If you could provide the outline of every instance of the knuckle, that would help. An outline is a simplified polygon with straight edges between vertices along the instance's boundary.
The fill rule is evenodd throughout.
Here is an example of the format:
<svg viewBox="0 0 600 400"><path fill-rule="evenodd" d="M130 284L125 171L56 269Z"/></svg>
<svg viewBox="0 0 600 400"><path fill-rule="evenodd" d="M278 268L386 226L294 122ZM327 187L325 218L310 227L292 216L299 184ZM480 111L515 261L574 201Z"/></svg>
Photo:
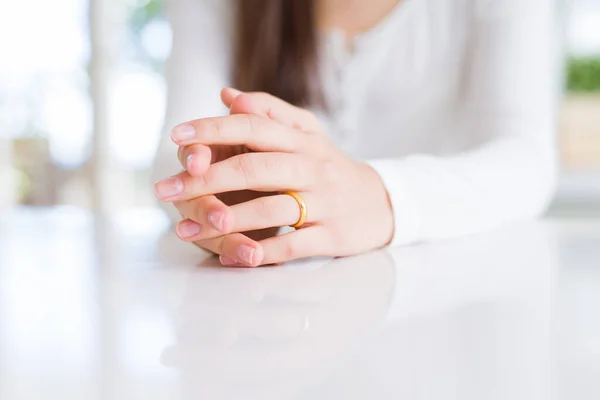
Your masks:
<svg viewBox="0 0 600 400"><path fill-rule="evenodd" d="M328 143L327 140L326 136L324 135L319 131L314 129L310 129L310 130L305 131L306 134L311 141L316 142L320 145L319 146L325 143Z"/></svg>
<svg viewBox="0 0 600 400"><path fill-rule="evenodd" d="M189 201L203 194L206 190L207 185L205 176L191 176L187 172L181 176L183 185L182 197L186 200Z"/></svg>
<svg viewBox="0 0 600 400"><path fill-rule="evenodd" d="M272 203L270 197L263 197L256 199L256 208L254 211L259 218L263 219L267 219L271 217L274 213L275 208Z"/></svg>
<svg viewBox="0 0 600 400"><path fill-rule="evenodd" d="M197 246L207 251L217 254L219 254L219 252L218 239L202 239L204 240L199 240L194 242Z"/></svg>
<svg viewBox="0 0 600 400"><path fill-rule="evenodd" d="M258 163L257 167L264 171L277 171L282 169L282 166L286 164L285 154L276 154L272 153L270 154L266 154L260 158L260 163ZM291 165L294 166L294 164Z"/></svg>
<svg viewBox="0 0 600 400"><path fill-rule="evenodd" d="M204 206L202 199L197 199L199 200L191 201L189 203L188 210L188 218L200 223L202 223L205 218L203 217L205 207Z"/></svg>
<svg viewBox="0 0 600 400"><path fill-rule="evenodd" d="M241 114L241 122L244 126L241 132L248 143L245 144L248 145L254 142L255 137L261 135L262 131L264 128L264 121L261 117L254 114Z"/></svg>
<svg viewBox="0 0 600 400"><path fill-rule="evenodd" d="M302 130L310 135L316 131L320 131L320 123L318 119L314 113L308 110L302 108L298 108L299 115L302 122L297 122L294 127Z"/></svg>
<svg viewBox="0 0 600 400"><path fill-rule="evenodd" d="M219 118L210 118L205 120L209 125L210 123L210 129L207 131L211 133L215 136L220 138L221 137L225 136L225 132L223 122L223 120Z"/></svg>
<svg viewBox="0 0 600 400"><path fill-rule="evenodd" d="M260 115L255 114L251 114L246 116L249 126L248 132L253 136L264 135L266 130L267 131L273 128L273 121Z"/></svg>
<svg viewBox="0 0 600 400"><path fill-rule="evenodd" d="M210 170L205 174L197 177L191 177L193 184L193 190L192 188L193 193L200 193L204 188L209 187L214 180L215 171L214 169Z"/></svg>
<svg viewBox="0 0 600 400"><path fill-rule="evenodd" d="M329 221L334 221L338 220L342 217L347 214L347 199L343 196L338 195L334 193L330 193L327 200L327 205L329 210L331 210L327 217Z"/></svg>
<svg viewBox="0 0 600 400"><path fill-rule="evenodd" d="M275 157L270 161L270 165L268 167L275 171L279 171L278 175L281 180L281 183L295 182L301 185L312 184L315 178L319 173L318 168L315 168L314 164L303 156L294 154L287 155L283 155L279 157Z"/></svg>
<svg viewBox="0 0 600 400"><path fill-rule="evenodd" d="M297 245L295 241L291 240L284 245L283 255L286 261L287 260L292 260L298 258L300 253Z"/></svg>
<svg viewBox="0 0 600 400"><path fill-rule="evenodd" d="M208 134L215 129L215 122L211 119L203 118L205 119L201 119L194 121L194 126L197 138L199 136L204 136Z"/></svg>
<svg viewBox="0 0 600 400"><path fill-rule="evenodd" d="M256 163L252 153L248 153L242 155L236 156L235 159L234 171L242 176L246 183L247 184L254 181L256 177Z"/></svg>
<svg viewBox="0 0 600 400"><path fill-rule="evenodd" d="M323 149L321 148L324 146L323 139L323 135L316 131L311 129L303 131L305 135L307 147L315 149L314 154L321 154Z"/></svg>
<svg viewBox="0 0 600 400"><path fill-rule="evenodd" d="M244 122L247 126L247 131L251 133L251 134L255 134L257 131L257 118L255 115L247 114L242 114L244 119Z"/></svg>
<svg viewBox="0 0 600 400"><path fill-rule="evenodd" d="M226 236L216 240L216 244L213 246L216 248L215 252L219 254L224 254L224 251L225 253L227 247L228 239L231 236L226 235Z"/></svg>
<svg viewBox="0 0 600 400"><path fill-rule="evenodd" d="M281 203L273 196L266 196L261 198L257 199L256 214L260 219L267 222L272 223L280 224L287 219L289 210L285 207L281 207ZM293 205L297 208L296 204Z"/></svg>
<svg viewBox="0 0 600 400"><path fill-rule="evenodd" d="M324 160L319 162L318 170L320 170L319 176L327 182L338 182L340 178L340 174L338 164L331 160Z"/></svg>
<svg viewBox="0 0 600 400"><path fill-rule="evenodd" d="M195 121L195 126L196 136L197 140L201 142L203 139L211 141L221 137L224 131L222 119L220 118L203 118Z"/></svg>

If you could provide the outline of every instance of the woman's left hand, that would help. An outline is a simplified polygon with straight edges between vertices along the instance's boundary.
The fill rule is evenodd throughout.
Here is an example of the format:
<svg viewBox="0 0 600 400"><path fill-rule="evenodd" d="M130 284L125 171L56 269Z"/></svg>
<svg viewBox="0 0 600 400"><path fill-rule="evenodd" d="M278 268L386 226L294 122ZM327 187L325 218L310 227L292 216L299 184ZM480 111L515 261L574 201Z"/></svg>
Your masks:
<svg viewBox="0 0 600 400"><path fill-rule="evenodd" d="M298 126L292 127L261 115L237 114L228 116L196 120L177 126L172 133L172 140L181 147L180 160L187 160L190 155L207 157L205 151L195 154L195 150L215 145L228 146L244 145L252 151L211 164L202 176L194 176L186 171L158 183L155 190L161 200L173 202L186 219L179 223L177 231L181 239L191 242L202 241L202 246L220 255L221 262L225 265L254 266L279 263L298 258L313 256L348 256L385 246L391 239L394 230L392 210L386 190L378 174L369 165L352 160L343 154L320 132L307 131ZM296 231L257 242L245 236L242 232L296 224L300 215L299 205L293 197L283 194L261 197L239 204L227 206L210 195L242 190L272 192L295 191L306 201L308 213L306 223ZM223 217L219 230L212 225L210 214L217 210ZM283 101L276 99L279 108ZM287 112L295 107L288 105Z"/></svg>

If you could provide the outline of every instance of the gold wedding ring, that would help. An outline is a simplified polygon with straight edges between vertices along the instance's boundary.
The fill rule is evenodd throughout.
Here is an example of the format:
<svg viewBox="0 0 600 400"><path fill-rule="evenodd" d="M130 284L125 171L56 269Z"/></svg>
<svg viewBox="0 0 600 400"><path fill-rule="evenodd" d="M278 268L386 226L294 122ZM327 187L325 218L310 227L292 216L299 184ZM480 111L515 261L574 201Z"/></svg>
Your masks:
<svg viewBox="0 0 600 400"><path fill-rule="evenodd" d="M299 228L303 226L307 219L307 208L306 203L302 196L296 192L292 191L287 191L282 194L291 196L298 204L300 211L300 216L298 220L295 224L289 226L293 228Z"/></svg>

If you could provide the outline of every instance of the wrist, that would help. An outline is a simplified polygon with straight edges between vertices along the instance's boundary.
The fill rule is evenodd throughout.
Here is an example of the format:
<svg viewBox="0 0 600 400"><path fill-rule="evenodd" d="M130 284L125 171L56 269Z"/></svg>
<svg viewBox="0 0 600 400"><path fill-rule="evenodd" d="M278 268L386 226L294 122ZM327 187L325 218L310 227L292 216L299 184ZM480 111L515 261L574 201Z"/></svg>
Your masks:
<svg viewBox="0 0 600 400"><path fill-rule="evenodd" d="M386 187L379 173L372 167L368 164L362 163L363 168L367 175L367 180L369 184L370 202L369 210L372 210L374 223L376 224L377 231L380 233L380 247L384 247L390 244L394 236L395 227L394 224L394 212L390 196Z"/></svg>

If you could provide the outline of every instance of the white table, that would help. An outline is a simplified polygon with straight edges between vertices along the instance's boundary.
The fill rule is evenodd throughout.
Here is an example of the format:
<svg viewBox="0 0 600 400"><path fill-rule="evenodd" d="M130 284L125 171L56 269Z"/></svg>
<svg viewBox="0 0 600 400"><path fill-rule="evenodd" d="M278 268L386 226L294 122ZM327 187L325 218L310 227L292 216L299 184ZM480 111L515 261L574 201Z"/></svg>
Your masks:
<svg viewBox="0 0 600 400"><path fill-rule="evenodd" d="M171 233L161 238L156 213L139 211L109 218L96 217L75 209L35 210L20 209L0 214L0 400L44 399L117 399L406 399L465 400L600 399L600 221L546 221L525 223L482 235L444 243L393 249L345 259L304 261L274 268L234 269L218 268L213 260L204 261L200 251L179 241Z"/></svg>

